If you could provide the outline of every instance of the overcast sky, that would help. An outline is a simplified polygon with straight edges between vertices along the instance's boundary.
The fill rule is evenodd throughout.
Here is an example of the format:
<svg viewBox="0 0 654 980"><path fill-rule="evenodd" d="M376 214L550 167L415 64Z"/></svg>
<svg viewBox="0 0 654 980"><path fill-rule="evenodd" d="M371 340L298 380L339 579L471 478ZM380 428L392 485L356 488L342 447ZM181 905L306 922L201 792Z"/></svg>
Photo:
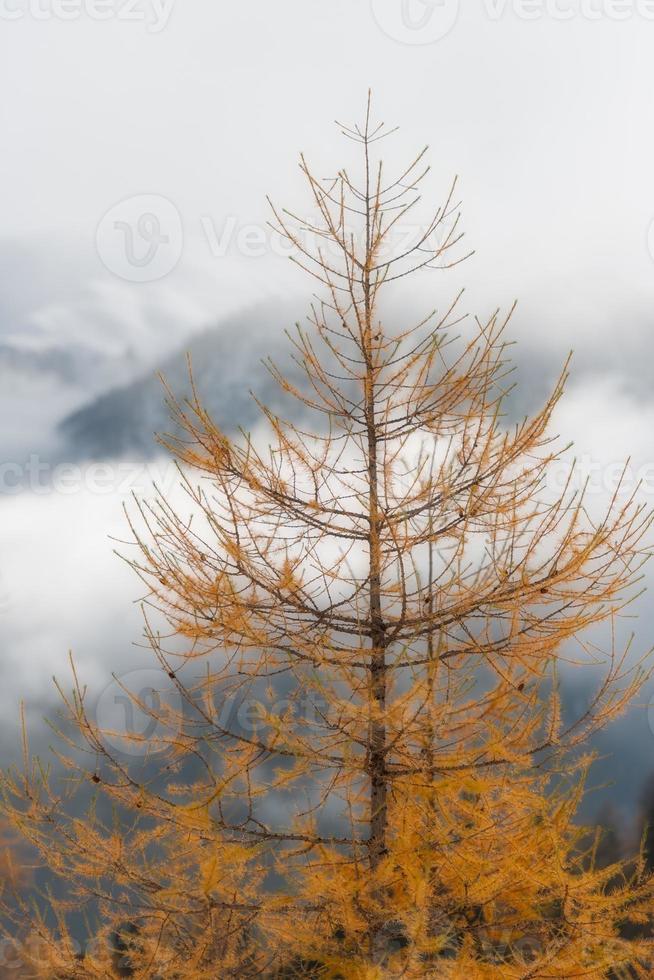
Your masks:
<svg viewBox="0 0 654 980"><path fill-rule="evenodd" d="M482 314L520 298L514 328L523 379L532 386L574 347L577 358L568 401L556 420L566 438L575 438L578 452L608 465L632 453L641 472L654 460L652 361L654 353L654 264L648 240L654 209L654 5L645 0L473 0L459 10L455 0L284 0L235 3L179 0L0 0L1 155L0 198L0 333L27 343L32 327L63 343L91 337L102 351L133 340L137 354L153 361L187 333L268 293L302 292L306 286L266 244L253 256L237 237L243 229L265 227L267 192L281 203L302 201L297 155L303 150L321 175L337 169L343 149L332 120L352 122L361 117L370 85L377 115L401 127L392 154L430 144L434 194L458 173L468 245L477 252L464 269L471 302ZM132 594L122 571L115 571L106 532L118 528L120 493L114 501L9 501L0 515L8 602L5 638L13 664L62 664L69 646L93 646L94 610L102 602L102 623ZM109 234L118 220L126 227L147 211L161 222L154 231L169 239L156 272L137 264L127 269ZM84 578L83 602L62 602L51 575L55 560L68 570L57 586ZM37 424L26 406L12 418L12 427L32 433ZM146 225L134 248L146 248L153 229ZM75 528L62 540L63 519ZM654 502L654 476L646 492Z"/></svg>
<svg viewBox="0 0 654 980"><path fill-rule="evenodd" d="M203 318L233 292L235 262L212 255L207 226L220 237L226 228L265 221L265 194L295 201L299 181L295 163L300 149L329 173L341 160L332 119L353 120L361 115L368 85L382 118L402 125L401 145L407 152L429 142L436 190L459 173L469 242L478 252L466 271L470 287L481 287L480 305L502 304L519 295L524 313L515 330L561 348L616 344L619 331L647 336L654 289L654 264L648 248L648 230L654 214L654 20L646 19L647 0L545 0L539 19L524 19L539 0L480 0L466 6L443 38L421 44L448 27L456 10L455 0L397 0L208 4L199 0L137 0L69 0L71 20L57 16L59 0L0 0L0 62L2 66L2 225L0 237L75 255L79 292L108 274L96 252L96 232L106 212L125 198L153 195L170 200L182 223L185 250L176 269L160 283L160 293L177 282L182 293L192 266L207 274L202 289L193 281L196 309L180 309L180 316ZM237 274L244 295L268 274L255 259ZM95 2L108 4L109 19L95 20ZM242 258L236 245L227 258Z"/></svg>

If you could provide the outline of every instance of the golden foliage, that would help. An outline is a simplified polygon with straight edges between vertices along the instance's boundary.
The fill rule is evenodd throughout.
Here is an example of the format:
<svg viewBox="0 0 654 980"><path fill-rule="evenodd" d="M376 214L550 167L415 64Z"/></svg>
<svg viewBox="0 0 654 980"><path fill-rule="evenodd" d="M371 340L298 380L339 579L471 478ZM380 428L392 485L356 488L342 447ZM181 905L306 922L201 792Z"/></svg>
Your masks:
<svg viewBox="0 0 654 980"><path fill-rule="evenodd" d="M140 505L131 525L139 555L131 562L147 586L146 633L162 672L180 697L184 711L138 704L156 722L146 766L136 771L93 720L81 684L65 699L68 715L97 764L90 772L73 742L62 761L72 779L64 787L26 753L24 770L5 777L5 810L69 887L58 909L59 933L38 919L34 925L56 960L66 959L65 912L90 900L99 907L98 941L82 961L68 960L66 976L107 977L119 950L137 977L427 977L496 980L649 975L652 883L640 863L599 868L575 819L590 759L582 753L590 735L627 708L647 674L615 641L615 624L639 587L650 516L636 499L619 491L599 518L571 481L555 492L546 477L563 456L548 430L567 373L565 369L541 412L514 425L507 422L507 319L497 313L454 336L459 299L414 327L392 328L381 319L380 291L411 272L457 265L461 235L454 189L410 248L393 248L394 236L418 203L425 151L395 179L372 156L386 130L372 125L369 106L363 126L342 131L361 151L361 182L344 170L321 182L301 160L317 219L311 224L274 209L275 223L295 247L295 260L320 281L326 294L289 340L307 383L299 387L269 365L285 392L301 404L301 427L261 407L271 438L264 448L249 434L230 440L207 415L197 393L184 405L170 399L184 436L168 438L196 514L192 523L176 514L164 497ZM561 710L557 666L573 659L578 669L604 663L603 678L579 719L568 719ZM90 785L94 791L83 817L71 817L71 797ZM594 627L611 624L611 646L601 654ZM52 964L35 965L35 976L52 976ZM166 631L152 624L163 613Z"/></svg>

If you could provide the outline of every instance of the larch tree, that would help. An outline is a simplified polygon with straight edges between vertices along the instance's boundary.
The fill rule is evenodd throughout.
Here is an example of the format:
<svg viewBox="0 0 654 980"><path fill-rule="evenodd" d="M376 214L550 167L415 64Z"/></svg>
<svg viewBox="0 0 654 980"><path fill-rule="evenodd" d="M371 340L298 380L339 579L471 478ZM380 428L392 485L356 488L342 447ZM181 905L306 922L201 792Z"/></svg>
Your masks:
<svg viewBox="0 0 654 980"><path fill-rule="evenodd" d="M138 767L114 747L121 733L102 730L80 682L65 699L69 748L59 754L66 780L30 757L4 779L4 808L50 869L67 882L65 900L52 900L54 920L22 901L12 909L42 940L35 976L443 978L649 977L652 882L642 861L602 866L594 857L598 842L575 822L589 763L588 737L627 708L648 672L616 638L616 621L640 588L650 516L635 496L618 490L599 520L571 479L558 491L546 479L563 458L548 429L567 371L540 412L515 424L508 419L507 315L470 322L459 313L460 296L414 325L391 326L382 312L385 291L410 274L453 266L463 259L455 188L411 243L404 234L428 170L424 150L397 176L388 177L376 151L388 130L371 122L370 102L362 125L340 130L355 146L360 167L323 181L301 160L315 215L311 222L273 207L273 224L294 246L294 259L321 284L306 327L288 333L301 385L270 363L271 373L288 395L290 421L260 405L266 434L227 436L205 412L197 391L186 402L169 395L178 429L163 441L176 455L193 516L178 514L163 494L139 504L130 521L136 553L128 558L143 580L146 635L172 697L151 701L124 690L154 723ZM558 676L561 663L603 674L579 718L562 709ZM86 904L95 911L94 942L80 960L67 925L67 913ZM603 654L595 628L604 622L611 637ZM92 792L83 812L74 803L83 787Z"/></svg>

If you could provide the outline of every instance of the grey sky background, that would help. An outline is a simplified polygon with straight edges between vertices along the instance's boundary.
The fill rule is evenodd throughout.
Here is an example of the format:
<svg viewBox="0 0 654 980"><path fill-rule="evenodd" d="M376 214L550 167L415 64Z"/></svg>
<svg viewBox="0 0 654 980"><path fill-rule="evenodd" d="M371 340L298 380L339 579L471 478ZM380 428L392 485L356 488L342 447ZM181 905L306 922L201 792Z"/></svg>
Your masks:
<svg viewBox="0 0 654 980"><path fill-rule="evenodd" d="M99 332L96 321L113 317L112 338L128 325L136 336L146 306L173 308L175 325L154 331L161 345L181 322L187 330L278 279L280 262L244 261L232 248L227 263L212 255L202 228L205 219L220 233L227 221L261 225L267 217L265 194L295 202L299 185L295 162L299 149L330 172L342 154L329 121L359 117L370 84L380 115L403 128L396 145L407 153L429 142L436 190L459 173L469 242L478 252L466 270L466 280L483 310L520 296L522 313L513 330L532 346L561 352L571 346L611 361L618 337L637 349L650 314L654 265L648 248L648 229L654 214L652 115L654 22L639 14L643 0L634 0L628 19L587 19L579 2L568 5L578 13L568 21L545 11L539 20L521 19L511 5L489 0L467 5L446 37L430 44L407 44L386 35L374 16L401 32L401 1L205 5L193 0L171 5L164 28L153 34L154 0L141 0L143 20L127 20L120 0L115 0L113 19L37 20L28 13L31 0L3 0L7 6L25 5L22 18L2 23L2 230L12 286L31 296L35 286L32 269L12 269L11 253L19 248L38 253L44 273L53 260L62 268L54 292L69 282L62 315L58 294L44 298L53 330ZM129 289L106 272L95 251L95 234L103 215L121 199L144 194L163 195L175 204L183 223L185 246L179 266L155 289ZM407 0L409 13L417 19L430 8L421 0Z"/></svg>
<svg viewBox="0 0 654 980"><path fill-rule="evenodd" d="M104 4L105 20L94 19L92 0L66 0L69 19L62 19L56 0L0 0L0 214L0 347L10 351L0 363L0 449L4 462L47 451L54 441L53 423L70 411L156 367L194 333L256 302L297 303L297 318L304 314L308 282L266 244L255 257L238 244L238 229L265 226L267 195L301 209L306 200L296 163L303 150L319 174L333 173L348 152L331 121L360 119L370 85L376 114L401 128L388 152L395 161L430 143L433 172L428 185L436 203L458 173L467 245L477 254L451 277L422 278L404 296L412 310L444 303L462 282L469 288L464 307L483 315L521 300L511 329L527 403L542 392L571 347L576 355L568 397L557 414L556 425L596 475L598 502L610 491L606 469L629 454L654 503L654 397L651 390L654 314L654 264L648 240L654 207L654 11L646 0L547 0L540 9L526 2L424 3L420 0L304 0L226 4L194 0ZM90 491L12 494L0 500L0 623L7 677L1 696L7 754L13 753L16 701L25 694L40 711L51 673L62 674L71 647L99 686L116 662L129 663L139 630L136 583L113 555L109 534L121 535L126 482L104 494ZM165 198L180 218L177 261L172 271L153 282L132 282L103 265L96 241L104 216L122 201L145 196ZM654 741L642 713L619 743L631 793L649 768ZM650 601L640 601L642 646L651 643ZM207 237L207 226L220 238L231 227L230 246L219 255ZM427 42L440 23L445 36Z"/></svg>

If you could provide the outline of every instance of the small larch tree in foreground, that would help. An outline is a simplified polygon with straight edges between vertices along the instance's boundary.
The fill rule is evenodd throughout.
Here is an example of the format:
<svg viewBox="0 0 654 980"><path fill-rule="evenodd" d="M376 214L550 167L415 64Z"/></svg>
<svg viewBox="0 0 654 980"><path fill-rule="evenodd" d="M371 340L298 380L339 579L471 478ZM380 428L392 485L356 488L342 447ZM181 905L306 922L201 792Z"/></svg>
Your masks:
<svg viewBox="0 0 654 980"><path fill-rule="evenodd" d="M227 436L204 411L199 396L171 403L181 429L165 441L178 458L193 517L180 516L163 495L140 503L131 523L138 552L130 560L146 585L146 635L172 698L147 702L135 691L133 705L156 721L140 768L115 749L117 733L100 730L81 684L66 698L70 749L59 756L69 777L51 775L26 753L25 767L4 778L5 810L55 873L68 881L65 901L53 901L56 923L34 914L31 925L43 942L35 975L167 977L502 978L650 976L649 925L653 888L642 861L599 867L587 832L574 822L588 768L588 736L626 709L647 674L613 638L602 656L593 627L612 624L639 589L650 517L634 497L618 491L599 520L571 482L554 492L546 477L561 455L549 432L550 419L563 390L565 371L541 412L514 425L507 420L507 316L465 323L456 300L414 326L389 326L383 315L383 295L396 281L420 270L451 267L463 257L454 189L418 238L398 249L426 172L424 151L398 176L389 177L375 154L386 128L372 124L369 104L363 124L341 130L356 146L361 169L320 181L301 159L316 218L309 223L274 208L274 224L295 246L295 258L321 285L307 326L289 335L302 384L269 367L289 398L291 422L260 406L268 436ZM570 719L561 708L557 670L562 660L605 670L581 717ZM87 903L95 916L95 942L80 961L67 931L67 911ZM83 786L94 792L83 813L72 804ZM30 909L22 902L13 912L24 921Z"/></svg>

